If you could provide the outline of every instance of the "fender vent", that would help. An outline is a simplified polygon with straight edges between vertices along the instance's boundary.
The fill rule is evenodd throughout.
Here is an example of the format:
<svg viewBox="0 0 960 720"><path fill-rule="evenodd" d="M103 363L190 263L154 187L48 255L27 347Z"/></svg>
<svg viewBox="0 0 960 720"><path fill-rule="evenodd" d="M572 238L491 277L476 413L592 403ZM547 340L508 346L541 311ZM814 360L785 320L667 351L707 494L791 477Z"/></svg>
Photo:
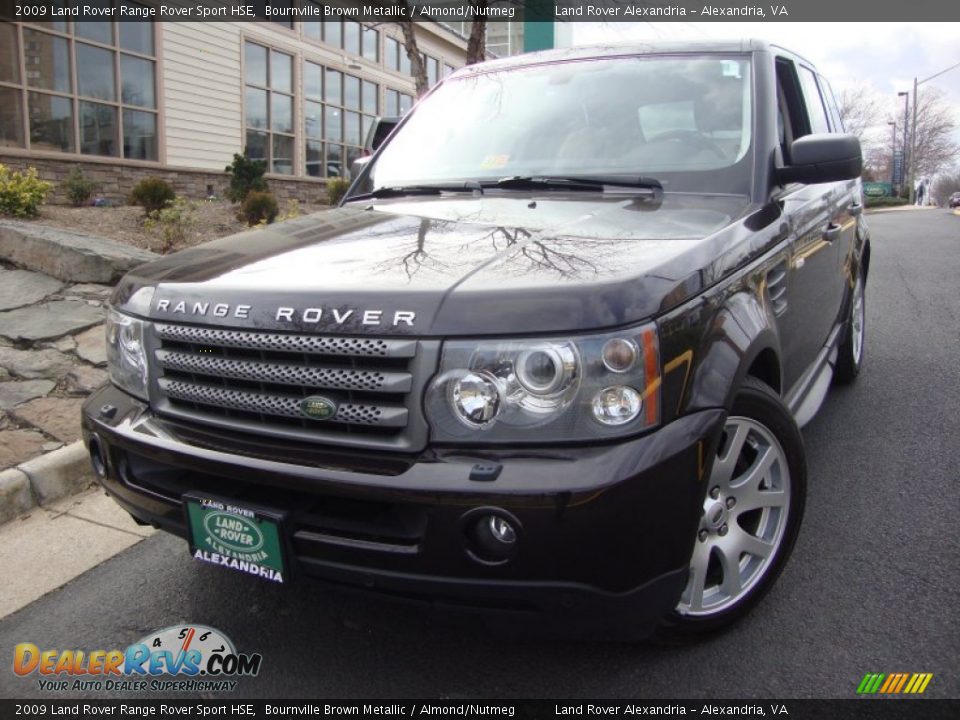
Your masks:
<svg viewBox="0 0 960 720"><path fill-rule="evenodd" d="M775 316L779 316L783 314L787 308L786 289L787 291L787 263L784 261L773 267L766 275L766 287L767 295Z"/></svg>

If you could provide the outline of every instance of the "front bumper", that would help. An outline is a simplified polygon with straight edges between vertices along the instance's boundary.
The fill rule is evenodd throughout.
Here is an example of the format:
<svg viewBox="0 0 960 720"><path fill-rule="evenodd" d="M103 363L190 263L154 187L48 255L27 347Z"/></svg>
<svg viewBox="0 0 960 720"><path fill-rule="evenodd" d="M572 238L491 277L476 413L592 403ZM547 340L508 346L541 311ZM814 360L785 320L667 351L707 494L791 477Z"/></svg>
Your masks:
<svg viewBox="0 0 960 720"><path fill-rule="evenodd" d="M500 611L500 615L522 620L535 613L555 627L628 636L645 634L676 604L685 582L709 470L724 418L723 410L705 411L679 419L646 436L618 444L587 447L484 449L431 449L414 456L351 452L347 453L186 425L159 418L143 403L109 385L90 397L83 407L83 440L99 446L106 461L98 474L105 489L134 517L185 538L187 534L182 494L193 491L271 508L287 514L283 524L289 576L311 576L342 585L443 604ZM472 552L469 526L488 507L514 518L518 531L517 552L507 562L484 562ZM499 475L492 481L470 480L477 463L501 465Z"/></svg>

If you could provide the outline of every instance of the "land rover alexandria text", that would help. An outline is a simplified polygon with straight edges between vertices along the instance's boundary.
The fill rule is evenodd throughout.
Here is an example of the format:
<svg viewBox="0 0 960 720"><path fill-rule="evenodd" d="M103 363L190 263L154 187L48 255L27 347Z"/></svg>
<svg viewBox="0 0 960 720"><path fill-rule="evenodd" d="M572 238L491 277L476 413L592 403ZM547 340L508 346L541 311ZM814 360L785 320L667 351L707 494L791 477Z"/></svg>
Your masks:
<svg viewBox="0 0 960 720"><path fill-rule="evenodd" d="M110 380L83 407L83 436L100 483L133 518L185 538L183 557L286 587L312 579L409 600L475 610L493 626L629 640L656 634L697 636L729 626L762 600L785 565L800 530L808 481L806 459L800 429L815 415L832 384L854 382L863 365L870 235L863 213L859 140L845 133L830 84L803 56L760 40L568 48L466 66L435 85L361 164L339 207L189 248L133 270L117 284L107 313Z"/></svg>

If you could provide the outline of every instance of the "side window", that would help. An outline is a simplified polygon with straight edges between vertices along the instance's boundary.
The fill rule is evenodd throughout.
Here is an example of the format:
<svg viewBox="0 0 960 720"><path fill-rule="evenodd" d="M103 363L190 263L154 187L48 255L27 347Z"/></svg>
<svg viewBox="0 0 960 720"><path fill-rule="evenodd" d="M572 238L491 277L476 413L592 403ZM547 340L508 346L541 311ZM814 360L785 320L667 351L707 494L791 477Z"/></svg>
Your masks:
<svg viewBox="0 0 960 720"><path fill-rule="evenodd" d="M799 74L811 129L812 133L830 133L830 126L827 111L820 93L815 74L808 68L800 66Z"/></svg>
<svg viewBox="0 0 960 720"><path fill-rule="evenodd" d="M794 63L788 59L778 58L776 62L778 113L778 128L783 158L786 163L790 163L789 150L790 146L794 140L810 133L810 126L806 113L803 101L802 94Z"/></svg>
<svg viewBox="0 0 960 720"><path fill-rule="evenodd" d="M837 102L831 86L823 76L819 76L821 90L826 102L830 115L833 132L840 133L845 131Z"/></svg>

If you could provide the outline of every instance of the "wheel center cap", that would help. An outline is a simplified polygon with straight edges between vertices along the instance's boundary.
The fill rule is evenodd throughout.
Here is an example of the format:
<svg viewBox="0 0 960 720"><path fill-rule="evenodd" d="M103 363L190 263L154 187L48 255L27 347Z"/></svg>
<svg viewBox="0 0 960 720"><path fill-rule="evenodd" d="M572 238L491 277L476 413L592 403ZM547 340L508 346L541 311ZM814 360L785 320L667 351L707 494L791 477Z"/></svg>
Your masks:
<svg viewBox="0 0 960 720"><path fill-rule="evenodd" d="M704 519L704 524L707 529L713 531L718 531L727 521L728 514L725 505L722 501L715 501L708 506L705 512Z"/></svg>

